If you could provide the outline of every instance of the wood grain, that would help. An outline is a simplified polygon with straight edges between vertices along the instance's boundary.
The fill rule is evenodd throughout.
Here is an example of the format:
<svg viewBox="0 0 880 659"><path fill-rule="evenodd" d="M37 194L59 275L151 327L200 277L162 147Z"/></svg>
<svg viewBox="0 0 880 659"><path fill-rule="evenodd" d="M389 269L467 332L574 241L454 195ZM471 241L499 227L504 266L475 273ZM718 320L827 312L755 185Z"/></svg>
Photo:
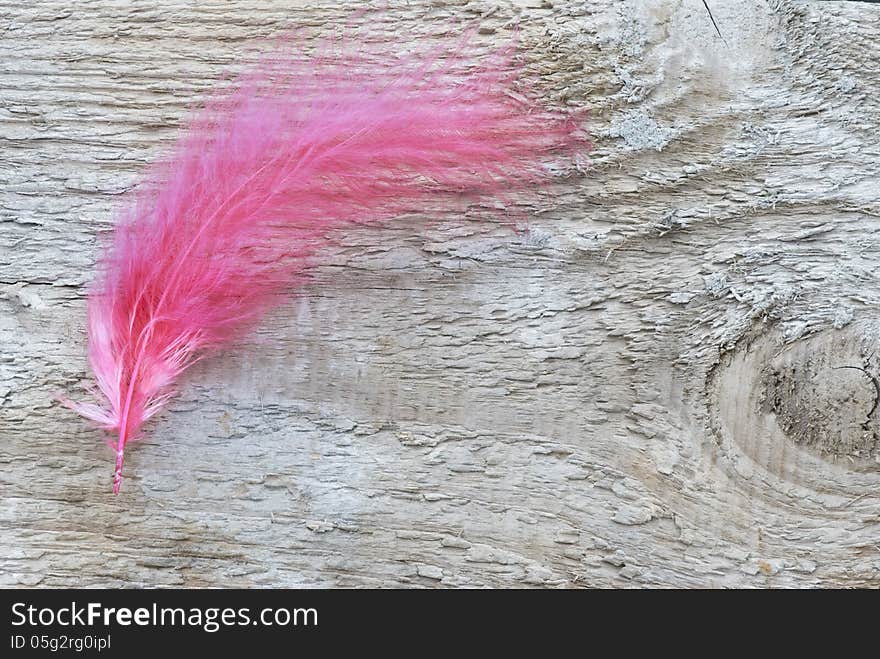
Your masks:
<svg viewBox="0 0 880 659"><path fill-rule="evenodd" d="M700 0L457 2L391 2L358 18L332 4L265 2L14 2L0 3L0 586L552 586L775 587L880 585L880 320L880 129L880 7L861 3L742 0L709 3L725 41L719 39ZM324 256L311 284L246 344L193 369L179 397L128 455L123 493L110 495L112 456L99 435L52 400L58 390L80 395L88 380L84 347L84 296L100 244L123 194L175 138L189 110L221 76L253 58L266 38L301 27L303 43L367 24L407 39L427 38L482 16L484 43L507 41L517 25L528 64L525 83L555 104L587 109L596 147L587 164L569 161L539 199L502 215L527 214L529 231L518 234L480 208L459 209L444 202L397 219L386 228L351 230Z"/></svg>

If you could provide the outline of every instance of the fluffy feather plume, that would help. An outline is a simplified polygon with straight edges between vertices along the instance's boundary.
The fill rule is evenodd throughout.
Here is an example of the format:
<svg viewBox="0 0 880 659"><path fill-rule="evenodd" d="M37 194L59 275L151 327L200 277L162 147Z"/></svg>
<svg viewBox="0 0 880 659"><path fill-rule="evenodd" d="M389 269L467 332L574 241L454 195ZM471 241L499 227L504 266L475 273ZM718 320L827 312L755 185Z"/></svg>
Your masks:
<svg viewBox="0 0 880 659"><path fill-rule="evenodd" d="M506 52L478 60L467 47L457 42L414 62L412 57L395 60L391 51L365 46L358 55L324 56L305 62L278 52L233 84L231 90L211 98L168 159L155 167L128 208L119 218L88 300L89 359L103 402L66 404L113 434L116 460L113 489L119 491L126 445L169 399L182 372L205 355L236 338L282 298L305 269L303 258L319 248L330 232L349 223L382 220L440 191L491 195L544 177L541 159L547 152L576 145L575 124L510 90L516 69Z"/></svg>

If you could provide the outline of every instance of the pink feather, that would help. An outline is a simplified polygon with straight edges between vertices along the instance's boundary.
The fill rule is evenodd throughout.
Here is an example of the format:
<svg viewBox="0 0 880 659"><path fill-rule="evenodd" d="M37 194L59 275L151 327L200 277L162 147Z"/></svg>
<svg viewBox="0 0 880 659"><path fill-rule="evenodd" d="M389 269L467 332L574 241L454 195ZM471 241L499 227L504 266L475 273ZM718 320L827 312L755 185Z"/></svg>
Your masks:
<svg viewBox="0 0 880 659"><path fill-rule="evenodd" d="M425 57L423 61L392 64L392 53L364 47L359 56L323 57L304 63L284 54L267 59L235 83L231 92L213 97L178 144L171 158L155 167L129 209L119 219L88 300L89 361L104 403L65 403L115 435L114 493L119 491L126 445L172 396L178 376L198 359L236 338L281 299L306 268L302 258L319 248L330 232L351 223L385 219L439 191L493 194L545 177L541 159L549 151L579 144L574 123L511 91L515 69L506 53L497 53L479 66L460 44Z"/></svg>

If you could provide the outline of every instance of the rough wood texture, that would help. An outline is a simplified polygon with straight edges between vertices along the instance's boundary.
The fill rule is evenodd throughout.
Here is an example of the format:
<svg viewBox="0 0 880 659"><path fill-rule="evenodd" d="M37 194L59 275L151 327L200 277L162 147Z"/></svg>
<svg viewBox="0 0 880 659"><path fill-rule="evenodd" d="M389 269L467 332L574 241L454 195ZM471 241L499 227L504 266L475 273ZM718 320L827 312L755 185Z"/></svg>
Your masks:
<svg viewBox="0 0 880 659"><path fill-rule="evenodd" d="M86 381L83 293L118 197L174 138L191 105L232 65L254 54L254 40L300 25L319 36L349 20L339 8L272 2L26 2L0 3L0 268L0 495L0 584L39 586L153 585L216 586L880 586L880 321L880 165L880 6L842 2L710 2L725 46L699 0L395 3L357 20L392 23L406 37L484 14L483 40L506 38L519 21L534 86L555 102L590 108L596 147L586 176L568 172L529 209L531 231L524 234L443 208L343 236L302 296L268 320L256 340L193 371L181 395L128 456L123 494L111 496L112 455L95 432L51 399L56 390L78 392Z"/></svg>

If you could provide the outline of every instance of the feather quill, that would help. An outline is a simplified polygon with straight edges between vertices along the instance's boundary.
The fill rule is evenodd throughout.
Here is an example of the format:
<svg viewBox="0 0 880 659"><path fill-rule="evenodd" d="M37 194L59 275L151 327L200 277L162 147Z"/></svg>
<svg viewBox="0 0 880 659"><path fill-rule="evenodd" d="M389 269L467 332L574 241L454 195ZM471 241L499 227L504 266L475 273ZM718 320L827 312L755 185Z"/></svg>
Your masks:
<svg viewBox="0 0 880 659"><path fill-rule="evenodd" d="M212 96L168 159L155 165L127 209L120 214L88 298L88 356L102 403L64 403L112 434L115 453L114 494L120 487L126 446L173 395L178 378L191 364L243 334L303 276L305 261L332 232L348 224L385 219L440 191L492 195L545 177L541 158L550 151L578 144L576 123L511 90L516 71L508 50L480 60L460 42L419 58L397 57L377 46L359 48L358 53L302 61L280 49L237 80L229 91Z"/></svg>

